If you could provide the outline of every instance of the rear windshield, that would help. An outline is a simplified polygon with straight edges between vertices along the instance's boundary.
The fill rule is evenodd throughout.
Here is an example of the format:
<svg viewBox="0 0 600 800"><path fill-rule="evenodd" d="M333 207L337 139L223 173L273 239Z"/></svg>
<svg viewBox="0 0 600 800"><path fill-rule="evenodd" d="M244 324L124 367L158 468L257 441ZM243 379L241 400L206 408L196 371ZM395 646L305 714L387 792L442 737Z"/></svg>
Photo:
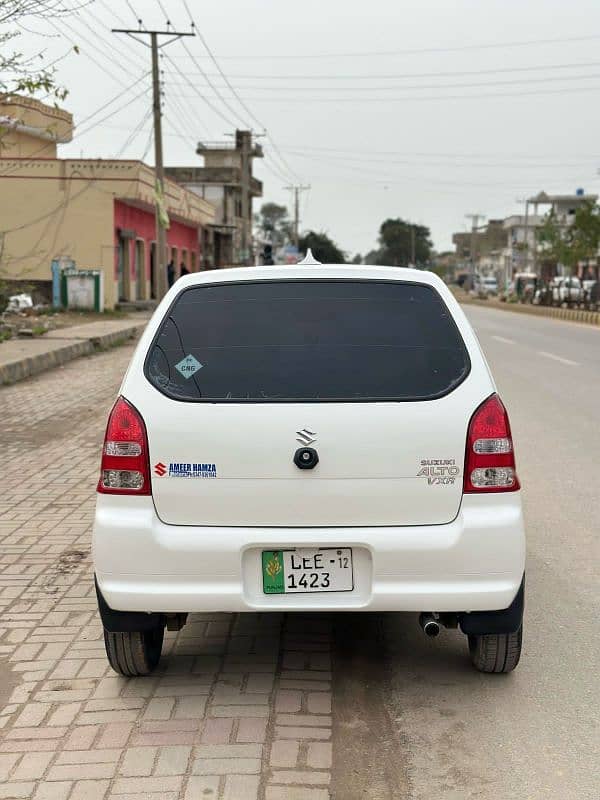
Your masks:
<svg viewBox="0 0 600 800"><path fill-rule="evenodd" d="M421 284L379 281L290 280L202 285L184 290L171 306L148 353L144 374L159 391L176 400L219 402L400 401L432 399L448 393L467 376L470 366L468 354L459 332L444 302L432 287Z"/></svg>

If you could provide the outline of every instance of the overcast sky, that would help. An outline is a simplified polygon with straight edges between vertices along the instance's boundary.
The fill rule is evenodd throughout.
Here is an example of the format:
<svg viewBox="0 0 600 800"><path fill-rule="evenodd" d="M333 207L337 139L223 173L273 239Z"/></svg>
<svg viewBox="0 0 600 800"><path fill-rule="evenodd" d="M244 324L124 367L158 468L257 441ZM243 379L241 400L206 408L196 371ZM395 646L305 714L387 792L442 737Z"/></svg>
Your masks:
<svg viewBox="0 0 600 800"><path fill-rule="evenodd" d="M451 233L470 226L464 215L475 211L492 219L523 211L519 200L543 190L551 192L598 191L600 158L600 4L595 0L426 0L360 0L188 0L188 6L210 49L246 108L242 107L217 71L199 37L174 42L163 50L166 165L201 164L195 150L197 140L220 140L244 123L269 134L262 141L267 158L256 164L256 175L264 181L264 200L291 204L285 183L300 182L313 187L302 195L302 227L326 231L350 254L374 248L380 223L386 218L398 216L430 226L437 250L451 248ZM144 158L152 164L149 75L86 124L84 120L144 75L150 68L150 50L126 37L110 34L111 27L137 27L134 9L146 28L166 26L157 0L95 0L88 7L54 26L28 24L28 28L46 32L48 39L24 30L19 47L30 53L44 48L48 61L60 57L74 41L81 50L57 63L59 79L71 92L64 105L81 125L75 140L60 151L63 156ZM190 18L182 0L161 0L175 28L189 31ZM126 107L101 124L93 124L125 103Z"/></svg>

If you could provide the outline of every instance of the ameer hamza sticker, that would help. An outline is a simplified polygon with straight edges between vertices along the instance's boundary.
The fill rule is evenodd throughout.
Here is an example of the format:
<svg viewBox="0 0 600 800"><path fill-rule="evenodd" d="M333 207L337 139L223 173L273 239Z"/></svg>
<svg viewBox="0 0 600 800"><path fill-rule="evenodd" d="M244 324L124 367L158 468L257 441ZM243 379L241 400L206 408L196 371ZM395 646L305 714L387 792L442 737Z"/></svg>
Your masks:
<svg viewBox="0 0 600 800"><path fill-rule="evenodd" d="M162 477L166 476L180 478L216 478L217 474L216 465L212 463L188 463L172 462L167 465L159 461L154 467L154 472L157 476Z"/></svg>

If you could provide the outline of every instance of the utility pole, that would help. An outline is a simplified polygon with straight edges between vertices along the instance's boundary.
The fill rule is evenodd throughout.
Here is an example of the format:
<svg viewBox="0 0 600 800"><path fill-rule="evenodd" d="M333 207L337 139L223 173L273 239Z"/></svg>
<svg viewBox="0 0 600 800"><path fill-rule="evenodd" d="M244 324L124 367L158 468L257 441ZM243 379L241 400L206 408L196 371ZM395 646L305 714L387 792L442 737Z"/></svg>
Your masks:
<svg viewBox="0 0 600 800"><path fill-rule="evenodd" d="M524 272L529 272L529 202L527 198L525 202L524 235Z"/></svg>
<svg viewBox="0 0 600 800"><path fill-rule="evenodd" d="M411 223L410 225L411 235L411 262L413 267L416 267L416 250L415 229L415 225Z"/></svg>
<svg viewBox="0 0 600 800"><path fill-rule="evenodd" d="M475 251L476 233L480 220L486 219L484 215L477 213L475 214L467 214L464 216L472 221L471 233L470 262L470 268L471 288L473 288L475 269Z"/></svg>
<svg viewBox="0 0 600 800"><path fill-rule="evenodd" d="M153 93L154 143L155 155L155 197L156 250L153 266L153 282L156 299L160 301L168 291L166 270L167 260L166 225L165 219L166 211L164 204L164 168L163 159L161 95L160 76L158 58L158 50L183 36L195 36L194 32L179 32L171 30L142 30L142 21L138 20L140 29L112 29L112 33L125 34L151 49ZM159 36L169 36L169 40L161 44L157 41ZM138 36L150 36L150 45L138 38Z"/></svg>
<svg viewBox="0 0 600 800"><path fill-rule="evenodd" d="M300 192L311 190L311 185L291 185L284 187L285 189L293 192L294 196L294 243L297 249L299 246L299 204Z"/></svg>
<svg viewBox="0 0 600 800"><path fill-rule="evenodd" d="M252 210L251 206L252 196L251 192L252 162L254 151L251 131L239 130L236 133L236 149L240 149L240 168L241 214L242 218L241 235L241 261L246 266L250 264L250 248L252 233Z"/></svg>

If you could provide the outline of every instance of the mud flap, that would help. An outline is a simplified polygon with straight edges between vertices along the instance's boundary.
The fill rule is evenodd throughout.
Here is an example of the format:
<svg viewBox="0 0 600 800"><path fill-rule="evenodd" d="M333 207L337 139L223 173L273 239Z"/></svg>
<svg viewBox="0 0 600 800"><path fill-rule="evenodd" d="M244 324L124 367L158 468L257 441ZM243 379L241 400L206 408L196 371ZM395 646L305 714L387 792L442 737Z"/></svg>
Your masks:
<svg viewBox="0 0 600 800"><path fill-rule="evenodd" d="M494 611L484 612L479 611L459 614L458 619L462 632L468 635L477 635L515 633L521 626L524 610L524 595L525 577L524 575L521 584L513 602L507 609Z"/></svg>
<svg viewBox="0 0 600 800"><path fill-rule="evenodd" d="M106 602L99 589L96 578L94 578L99 610L103 626L108 631L113 633L122 632L144 632L153 630L164 627L166 622L165 615L158 613L132 612L117 611L110 608Z"/></svg>

